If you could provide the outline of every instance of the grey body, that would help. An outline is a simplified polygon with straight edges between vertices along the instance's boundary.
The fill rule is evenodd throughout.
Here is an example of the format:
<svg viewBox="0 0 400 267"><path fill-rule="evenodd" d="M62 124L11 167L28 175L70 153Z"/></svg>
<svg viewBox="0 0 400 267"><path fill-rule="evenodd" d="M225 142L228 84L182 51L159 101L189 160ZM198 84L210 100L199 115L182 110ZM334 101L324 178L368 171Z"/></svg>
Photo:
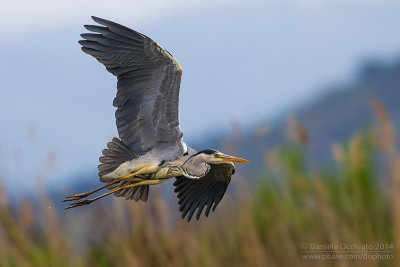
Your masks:
<svg viewBox="0 0 400 267"><path fill-rule="evenodd" d="M160 182L172 177L177 177L176 187L184 218L189 210L189 221L194 213L194 209L198 208L198 218L203 208L207 204L206 216L213 205L213 210L222 197L234 171L233 163L213 164L206 163L210 155L199 153L185 144L182 138L183 134L180 128L178 112L180 83L182 74L182 69L178 61L173 58L171 54L147 36L116 23L95 17L91 18L100 25L84 25L87 30L94 32L80 35L86 40L79 41L84 52L94 57L104 65L108 71L117 77L117 94L112 104L117 108L115 115L119 138L114 138L107 146L100 158L99 173L101 182L110 183L109 189L115 188L142 180L159 180ZM113 194L129 199L146 201L148 197L149 185L142 185L121 190ZM117 184L110 181L135 172L136 175Z"/></svg>
<svg viewBox="0 0 400 267"><path fill-rule="evenodd" d="M106 182L124 176L128 175L144 167L155 169L154 172L147 172L130 178L130 181L137 181L145 179L157 179L161 180L179 176L184 176L191 179L199 179L207 175L211 167L207 162L208 158L206 154L199 153L187 146L186 152L177 156L172 154L168 155L163 154L162 156L151 151L139 157L135 157L130 160L126 160L127 156L123 158L124 162L116 164L113 168L107 168L113 171L100 173L101 181Z"/></svg>

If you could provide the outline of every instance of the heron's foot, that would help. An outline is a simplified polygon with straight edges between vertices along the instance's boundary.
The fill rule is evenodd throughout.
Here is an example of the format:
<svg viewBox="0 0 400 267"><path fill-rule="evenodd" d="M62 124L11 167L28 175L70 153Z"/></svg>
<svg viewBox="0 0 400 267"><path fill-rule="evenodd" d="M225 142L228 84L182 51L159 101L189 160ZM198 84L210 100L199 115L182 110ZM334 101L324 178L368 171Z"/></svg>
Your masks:
<svg viewBox="0 0 400 267"><path fill-rule="evenodd" d="M110 182L105 185L98 188L92 191L84 193L71 195L72 196L68 196L61 202L65 202L79 200L99 191L103 189L108 187L108 186L112 185L121 181L121 179L115 179L115 180Z"/></svg>
<svg viewBox="0 0 400 267"><path fill-rule="evenodd" d="M78 200L70 204L66 209L74 208L77 207L90 204L91 203L104 197L126 188L129 188L142 185L152 185L161 183L165 181L166 181L166 179L164 180L146 180L139 182L118 187L104 194L94 198L90 199L79 200L80 199L82 195L94 193L92 192L94 191L90 192L71 196L70 198L66 199L66 201L70 201L75 200L72 198L78 198Z"/></svg>
<svg viewBox="0 0 400 267"><path fill-rule="evenodd" d="M93 199L84 199L86 200L82 200L76 201L72 203L67 207L66 206L65 210L81 206L90 204L91 203L95 200Z"/></svg>
<svg viewBox="0 0 400 267"><path fill-rule="evenodd" d="M84 198L92 194L90 193L92 192L86 192L88 193L75 194L71 196L67 196L62 202L65 202L77 200Z"/></svg>

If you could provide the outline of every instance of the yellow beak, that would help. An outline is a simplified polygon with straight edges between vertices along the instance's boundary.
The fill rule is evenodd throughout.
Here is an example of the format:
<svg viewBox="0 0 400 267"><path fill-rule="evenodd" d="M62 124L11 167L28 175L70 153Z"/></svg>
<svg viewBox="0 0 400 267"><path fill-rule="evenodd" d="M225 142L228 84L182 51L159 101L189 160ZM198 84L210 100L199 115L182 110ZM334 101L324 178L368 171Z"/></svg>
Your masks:
<svg viewBox="0 0 400 267"><path fill-rule="evenodd" d="M230 156L225 156L221 159L223 159L223 161L230 162L237 162L250 163L250 161L242 158Z"/></svg>

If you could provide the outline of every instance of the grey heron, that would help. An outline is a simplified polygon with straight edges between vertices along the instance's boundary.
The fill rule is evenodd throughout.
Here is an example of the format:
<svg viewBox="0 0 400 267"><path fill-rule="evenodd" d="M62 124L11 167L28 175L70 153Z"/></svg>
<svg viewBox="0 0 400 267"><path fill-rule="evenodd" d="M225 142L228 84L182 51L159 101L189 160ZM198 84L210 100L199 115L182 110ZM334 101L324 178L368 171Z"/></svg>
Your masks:
<svg viewBox="0 0 400 267"><path fill-rule="evenodd" d="M245 159L224 154L212 149L197 151L188 146L183 140L183 135L180 129L178 114L179 94L182 71L180 64L170 53L148 37L136 31L108 20L92 17L99 25L84 25L91 33L80 34L83 39L79 41L82 50L102 63L110 73L117 77L117 94L112 104L117 108L115 115L119 138L113 138L102 152L103 156L98 159L102 163L98 166L100 179L105 185L87 193L73 195L65 198L64 201L73 201L66 209L89 204L94 201L111 194L137 201L148 201L149 186L162 183L170 178L176 177L174 184L182 217L190 221L195 212L197 220L206 206L205 215L209 215L210 210L214 211L224 194L235 170L234 162L250 162ZM107 193L91 199L82 199L102 189L109 189Z"/></svg>

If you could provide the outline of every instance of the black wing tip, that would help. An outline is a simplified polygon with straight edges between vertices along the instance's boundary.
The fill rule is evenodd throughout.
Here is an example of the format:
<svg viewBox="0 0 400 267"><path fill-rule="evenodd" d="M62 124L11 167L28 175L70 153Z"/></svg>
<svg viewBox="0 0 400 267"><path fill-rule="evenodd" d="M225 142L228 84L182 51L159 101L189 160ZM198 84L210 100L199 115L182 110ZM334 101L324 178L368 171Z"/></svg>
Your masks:
<svg viewBox="0 0 400 267"><path fill-rule="evenodd" d="M183 212L183 210L182 205L179 209L180 214L181 212L181 217L182 219L186 219L188 221L186 222L191 222L191 220L193 217L198 221L200 220L201 216L204 213L197 214L194 216L196 210L198 210L196 207L195 211L191 214L190 215L189 209L187 212ZM208 217L208 213L207 215L204 216Z"/></svg>
<svg viewBox="0 0 400 267"><path fill-rule="evenodd" d="M196 208L193 213L188 215L188 216L182 214L182 219L186 219L184 218L186 217L187 222L191 222L191 221L193 217L197 220L195 221L199 221L201 217L201 215L204 213L196 214L194 217L194 215L198 209ZM208 215L205 216L208 218Z"/></svg>
<svg viewBox="0 0 400 267"><path fill-rule="evenodd" d="M92 25L87 24L83 25L85 29L89 30L87 31L96 32L101 32L107 29L107 27L105 27L97 25Z"/></svg>
<svg viewBox="0 0 400 267"><path fill-rule="evenodd" d="M84 33L80 34L80 35L83 39L88 40L92 37L96 37L100 36L100 34L92 33Z"/></svg>
<svg viewBox="0 0 400 267"><path fill-rule="evenodd" d="M109 29L112 28L118 28L121 30L127 30L138 35L138 37L151 40L152 39L147 36L130 28L115 22L98 17L94 16L91 16L92 19L97 23L104 26ZM92 25L84 25L89 27ZM117 32L118 34L118 29ZM98 25L97 27L99 27ZM89 28L88 30L90 30ZM114 31L113 29L112 31Z"/></svg>
<svg viewBox="0 0 400 267"><path fill-rule="evenodd" d="M84 25L83 25L85 29L89 30L90 32L90 28L96 25L90 25L86 24Z"/></svg>
<svg viewBox="0 0 400 267"><path fill-rule="evenodd" d="M97 23L101 24L105 22L107 22L107 20L101 18L93 15L91 17L93 21L97 22Z"/></svg>
<svg viewBox="0 0 400 267"><path fill-rule="evenodd" d="M123 26L109 20L104 19L96 16L91 16L92 20L99 24L107 27L111 26L115 26L126 27L124 26Z"/></svg>
<svg viewBox="0 0 400 267"><path fill-rule="evenodd" d="M127 27L119 24L112 21L95 16L91 16L92 20L99 24L107 27L111 26L111 27L115 26L123 28L127 28L128 29Z"/></svg>
<svg viewBox="0 0 400 267"><path fill-rule="evenodd" d="M194 215L189 215L187 214L183 215L182 213L182 219L186 219L187 222L190 223L193 216ZM196 218L198 222L198 220L200 219Z"/></svg>
<svg viewBox="0 0 400 267"><path fill-rule="evenodd" d="M186 211L184 205L180 205L179 207L179 211L181 214L181 218L187 220L187 222L191 222L192 218L194 217L198 221L200 220L201 216L203 213L202 211L204 207L200 208L201 207L197 207L194 209L193 210L190 204ZM205 216L208 217L208 214ZM197 213L195 212L198 211Z"/></svg>
<svg viewBox="0 0 400 267"><path fill-rule="evenodd" d="M92 52L95 52L95 50L89 48L83 47L81 47L81 50L85 53L91 55Z"/></svg>
<svg viewBox="0 0 400 267"><path fill-rule="evenodd" d="M81 45L83 46L81 47L86 47L86 45L88 45L91 41L84 39L86 40L80 40L77 42Z"/></svg>

